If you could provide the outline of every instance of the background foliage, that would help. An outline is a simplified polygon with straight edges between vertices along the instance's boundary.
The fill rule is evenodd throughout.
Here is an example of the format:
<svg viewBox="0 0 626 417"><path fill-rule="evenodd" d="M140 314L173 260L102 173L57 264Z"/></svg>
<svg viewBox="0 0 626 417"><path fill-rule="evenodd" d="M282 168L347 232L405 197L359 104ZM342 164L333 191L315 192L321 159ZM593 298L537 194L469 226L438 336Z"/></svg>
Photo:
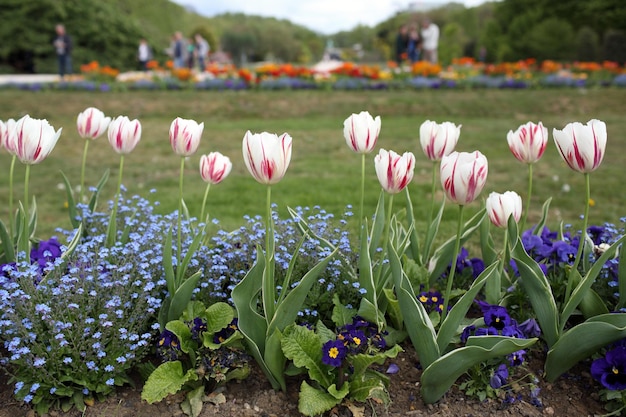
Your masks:
<svg viewBox="0 0 626 417"><path fill-rule="evenodd" d="M225 14L210 18L201 16L167 0L112 0L104 2L96 0L0 0L0 36L7 41L0 44L0 72L56 72L53 42L55 24L63 22L75 43L74 66L94 60L124 70L136 68L136 50L139 38L146 37L158 60L164 61L172 33L180 29L187 37L199 31L207 37L213 51L221 49L228 53L237 64L267 60L306 63L319 62L329 41L340 50L343 58L368 62L384 61L392 57L397 29L402 23L419 24L426 14L441 27L440 58L444 65L461 56L483 57L488 61L511 61L528 58L563 60L609 60L624 64L626 60L626 4L621 0L505 0L468 8L458 3L451 3L427 12L400 11L373 27L359 25L351 30L326 36L285 20L238 14ZM37 24L32 24L32 16L38 16Z"/></svg>

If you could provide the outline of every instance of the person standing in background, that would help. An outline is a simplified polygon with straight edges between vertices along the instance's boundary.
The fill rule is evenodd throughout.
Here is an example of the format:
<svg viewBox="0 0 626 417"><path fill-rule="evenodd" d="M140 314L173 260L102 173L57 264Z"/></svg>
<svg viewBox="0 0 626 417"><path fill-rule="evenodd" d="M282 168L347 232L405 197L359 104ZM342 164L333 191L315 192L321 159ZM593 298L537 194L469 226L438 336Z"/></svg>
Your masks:
<svg viewBox="0 0 626 417"><path fill-rule="evenodd" d="M150 48L145 38L141 38L138 49L138 59L140 68L143 72L147 70L147 64L152 58L152 53Z"/></svg>
<svg viewBox="0 0 626 417"><path fill-rule="evenodd" d="M185 65L185 59L187 51L187 47L186 47L184 39L180 31L175 32L172 47L172 52L173 64L174 68L183 68Z"/></svg>
<svg viewBox="0 0 626 417"><path fill-rule="evenodd" d="M439 27L434 23L429 20L431 19L426 18L424 20L421 33L422 37L422 47L424 56L424 60L428 61L431 63L436 64L438 61L438 49L439 31Z"/></svg>
<svg viewBox="0 0 626 417"><path fill-rule="evenodd" d="M207 63L210 50L210 46L207 40L204 39L199 33L195 35L196 49L196 53L200 72L204 72L206 68L206 63Z"/></svg>
<svg viewBox="0 0 626 417"><path fill-rule="evenodd" d="M413 26L409 32L408 51L408 58L412 64L419 61L422 45L422 41L420 36L418 26Z"/></svg>
<svg viewBox="0 0 626 417"><path fill-rule="evenodd" d="M60 24L56 24L56 36L53 43L56 51L58 62L58 72L62 80L66 74L71 74L72 72L71 54L73 45L70 37L66 32L64 25Z"/></svg>
<svg viewBox="0 0 626 417"><path fill-rule="evenodd" d="M399 29L396 39L396 64L401 65L403 61L406 57L408 45L408 28L406 25L402 25Z"/></svg>

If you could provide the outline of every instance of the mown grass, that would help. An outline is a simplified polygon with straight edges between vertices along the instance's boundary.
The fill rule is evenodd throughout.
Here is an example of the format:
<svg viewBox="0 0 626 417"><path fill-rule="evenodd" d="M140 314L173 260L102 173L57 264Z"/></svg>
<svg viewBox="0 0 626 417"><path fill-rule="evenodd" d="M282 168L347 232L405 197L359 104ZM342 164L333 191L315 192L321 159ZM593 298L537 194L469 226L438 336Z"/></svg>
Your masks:
<svg viewBox="0 0 626 417"><path fill-rule="evenodd" d="M551 131L573 121L584 122L594 117L606 122L609 136L606 157L600 169L592 175L592 197L595 203L590 212L590 223L617 222L624 215L626 150L626 91L617 89L580 90L570 89L547 90L385 91L332 92L314 91L255 91L221 92L174 91L101 93L45 91L36 93L6 90L0 92L0 119L18 118L25 114L48 119L54 127L63 127L62 137L48 159L31 170L30 188L39 206L39 236L50 236L56 227L70 227L64 205L66 200L59 170L63 171L76 186L79 182L81 156L84 143L75 130L76 114L90 106L98 107L110 116L124 115L141 120L143 128L142 139L135 151L126 157L123 182L131 194L137 193L159 202L162 213L176 210L178 198L178 169L180 161L170 148L168 134L170 122L178 116L206 123L199 152L188 160L185 176L184 198L192 214L199 215L205 185L197 172L201 153L219 151L231 158L234 166L229 178L210 190L208 208L211 215L229 229L240 225L245 214L255 215L264 211L265 188L255 182L247 172L241 154L241 141L246 131L288 132L293 137L293 157L286 178L273 188L273 200L284 213L287 206L319 206L339 216L348 204L359 206L360 158L346 146L342 131L344 119L352 113L364 110L382 117L382 129L377 148L414 152L418 161L411 191L418 219L425 219L430 206L431 163L424 156L419 145L419 126L424 120L451 121L463 125L457 151L481 150L489 159L489 176L482 200L492 191L514 190L526 197L527 168L513 158L507 146L506 133L528 121L542 121ZM552 196L549 224L554 227L561 221L578 226L584 203L583 176L570 171L561 160L551 139L546 153L534 169L534 189L529 222L537 221L543 201ZM111 170L111 178L103 193L102 205L113 196L120 159L103 137L90 145L86 184L94 185L106 169ZM380 189L375 173L372 154L367 156L365 213L373 213ZM7 220L9 156L4 152L0 156L0 219ZM447 207L443 229L452 232L457 210ZM16 168L15 199L22 199L23 167ZM470 210L477 210L481 203L473 203ZM571 191L563 191L566 183Z"/></svg>

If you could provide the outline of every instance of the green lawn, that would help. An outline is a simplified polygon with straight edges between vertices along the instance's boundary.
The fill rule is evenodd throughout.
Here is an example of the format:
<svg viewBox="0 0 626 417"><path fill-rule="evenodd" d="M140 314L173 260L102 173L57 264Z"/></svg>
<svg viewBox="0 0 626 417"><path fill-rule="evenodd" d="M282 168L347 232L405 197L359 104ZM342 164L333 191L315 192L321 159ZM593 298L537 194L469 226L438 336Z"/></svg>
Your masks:
<svg viewBox="0 0 626 417"><path fill-rule="evenodd" d="M54 127L63 127L61 139L48 159L31 169L30 189L39 206L39 237L50 236L56 227L70 227L64 207L65 195L59 171L63 171L76 186L79 182L81 156L84 142L76 133L76 114L90 106L98 107L110 116L124 115L141 120L143 128L142 140L132 154L126 157L123 182L130 191L161 202L162 213L177 208L179 160L169 146L168 131L171 121L178 116L204 122L205 128L199 151L187 162L184 196L192 214L198 215L205 187L198 173L199 154L219 151L231 158L234 166L229 179L211 189L208 206L211 215L229 228L240 225L244 214L258 214L264 210L265 188L255 182L246 170L241 154L241 142L245 131L289 132L293 139L293 156L286 178L272 189L273 199L283 213L287 206L319 205L330 212L341 214L347 204L359 205L360 157L349 150L343 137L343 120L352 113L364 110L382 117L382 129L377 148L414 152L417 160L415 177L411 189L418 218L424 218L430 206L431 165L419 147L418 128L424 120L451 121L463 125L457 151L481 150L489 159L489 177L482 199L492 191L514 190L526 196L526 167L514 159L507 146L506 133L529 121L542 121L551 131L573 121L584 122L594 117L606 122L609 138L604 163L591 177L593 206L590 213L590 223L617 222L626 212L623 208L626 197L622 190L626 175L623 168L626 164L626 90L612 89L585 90L552 89L548 90L384 91L333 92L313 91L261 92L257 91L217 92L180 91L95 93L46 91L36 93L6 90L0 92L0 119L18 118L25 114L48 119ZM555 227L561 220L578 226L584 203L583 176L570 171L560 159L551 139L544 157L535 167L535 184L529 222L536 221L543 201L552 196L549 224ZM119 158L103 136L90 146L86 183L94 185L106 169L112 171L101 205L114 194ZM380 191L371 155L367 156L366 213L372 213ZM0 219L7 220L9 156L3 152L0 156L0 194L3 204L0 210ZM23 166L17 166L15 181L15 199L23 199ZM456 210L451 207L446 210L446 222L455 217ZM475 211L481 204L477 202L470 207ZM443 226L453 231L452 223ZM567 183L571 191L562 191Z"/></svg>

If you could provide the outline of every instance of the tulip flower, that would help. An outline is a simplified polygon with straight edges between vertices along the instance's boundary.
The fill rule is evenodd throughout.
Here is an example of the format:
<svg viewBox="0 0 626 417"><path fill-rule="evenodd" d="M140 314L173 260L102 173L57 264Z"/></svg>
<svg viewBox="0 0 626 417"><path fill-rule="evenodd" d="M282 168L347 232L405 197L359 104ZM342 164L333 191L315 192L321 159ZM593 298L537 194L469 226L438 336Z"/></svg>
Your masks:
<svg viewBox="0 0 626 417"><path fill-rule="evenodd" d="M14 119L9 119L5 122L0 121L0 146L4 149L8 151L11 155L15 155L15 151L12 148L14 142L9 142L9 136L14 133L16 122Z"/></svg>
<svg viewBox="0 0 626 417"><path fill-rule="evenodd" d="M365 186L365 154L371 152L374 148L378 139L381 127L381 121L380 116L372 117L368 111L363 111L358 114L353 114L344 120L344 137L348 145L353 151L361 154L361 199L360 206L359 219L362 227L363 215L363 205Z"/></svg>
<svg viewBox="0 0 626 417"><path fill-rule="evenodd" d="M449 155L442 158L440 170L441 182L447 197L456 204L463 205L470 203L476 199L485 185L488 171L488 163L486 157L478 151L472 153L460 152L454 152Z"/></svg>
<svg viewBox="0 0 626 417"><path fill-rule="evenodd" d="M585 125L578 122L567 124L563 130L553 129L553 137L558 150L562 158L571 169L583 173L590 173L597 169L602 161L605 152L607 137L606 124L600 120L592 119Z"/></svg>
<svg viewBox="0 0 626 417"><path fill-rule="evenodd" d="M604 156L607 139L606 124L602 121L593 118L584 125L578 122L567 124L563 130L553 129L553 137L558 150L562 158L570 168L584 174L586 193L583 221L577 254L571 270L573 275L577 269L584 252L583 250L586 240L589 211L589 203L591 199L590 188L590 178L589 174L597 169L601 163ZM565 300L569 300L574 283L575 277L571 276L567 281Z"/></svg>
<svg viewBox="0 0 626 417"><path fill-rule="evenodd" d="M124 160L124 155L130 153L136 146L141 138L141 123L136 119L131 121L127 116L117 116L109 125L107 134L109 142L113 147L116 152L120 154L120 161L117 192L115 197L113 210L112 210L108 226L106 242L107 247L111 247L115 243L116 237L116 217L121 188Z"/></svg>
<svg viewBox="0 0 626 417"><path fill-rule="evenodd" d="M34 119L27 115L17 121L13 131L8 133L6 147L15 151L15 155L20 161L26 165L24 185L24 200L23 205L24 209L21 215L21 220L22 228L18 232L22 238L18 238L18 253L23 253L29 256L30 251L28 219L30 218L29 207L29 191L28 193L29 182L30 166L41 162L48 156L56 144L60 136L62 129L56 131L47 120L38 119Z"/></svg>
<svg viewBox="0 0 626 417"><path fill-rule="evenodd" d="M243 139L243 143L242 147L245 165L252 176L260 183L269 185L277 183L283 178L290 163L291 155L292 139L289 134L285 133L279 136L265 132L258 134L253 134L248 130Z"/></svg>
<svg viewBox="0 0 626 417"><path fill-rule="evenodd" d="M492 277L485 285L484 291L486 299L489 304L495 304L501 301L502 293L502 276L505 276L504 267L508 262L506 247L508 240L508 220L512 215L516 223L519 222L522 212L522 199L516 192L508 191L503 194L492 192L486 200L486 210L491 222L496 226L504 229L505 235L504 241L505 249L503 249L499 267L499 272ZM508 280L507 285L511 283Z"/></svg>
<svg viewBox="0 0 626 417"><path fill-rule="evenodd" d="M460 135L461 125L458 126L451 122L444 122L440 124L427 120L421 124L419 133L420 137L420 144L423 151L427 158L433 162L432 166L431 181L431 203L427 226L427 235L429 234L433 218L435 207L435 202L437 166L437 162L447 155L454 151ZM428 258L430 254L430 248L426 244L424 247L424 259ZM445 199L441 204L445 204Z"/></svg>
<svg viewBox="0 0 626 417"><path fill-rule="evenodd" d="M409 184L413 177L415 165L415 158L412 152L406 152L401 156L393 151L388 151L381 149L379 153L375 158L375 167L378 179L381 185L385 191L391 194L395 194L400 192Z"/></svg>
<svg viewBox="0 0 626 417"><path fill-rule="evenodd" d="M353 114L344 121L344 136L348 145L354 152L361 153L370 153L375 146L381 129L381 121L380 116L372 117L368 111L363 111L358 114Z"/></svg>
<svg viewBox="0 0 626 417"><path fill-rule="evenodd" d="M123 155L132 152L140 140L142 128L140 122L136 119L131 121L127 116L119 116L110 123L108 129L108 138L109 142L113 147L116 152Z"/></svg>
<svg viewBox="0 0 626 417"><path fill-rule="evenodd" d="M200 220L204 222L204 215L207 197L211 185L220 183L222 181L228 176L232 168L232 164L229 158L218 152L212 152L207 155L202 155L200 159L200 174L202 178L207 184L202 205Z"/></svg>
<svg viewBox="0 0 626 417"><path fill-rule="evenodd" d="M110 124L111 119L110 117L106 117L102 111L94 107L90 107L78 114L77 121L77 129L79 134L82 138L94 140L103 134ZM89 144L89 140L85 140L81 170L80 195L80 201L83 201L84 189L84 183L86 162L86 158Z"/></svg>
<svg viewBox="0 0 626 417"><path fill-rule="evenodd" d="M516 222L519 222L522 211L522 199L516 192L508 191L502 194L494 192L491 193L486 200L486 207L487 213L492 223L496 226L502 228L506 228L510 216L513 216Z"/></svg>
<svg viewBox="0 0 626 417"><path fill-rule="evenodd" d="M12 236L13 226L13 178L15 163L17 157L14 148L15 141L9 139L14 132L16 123L15 119L9 119L5 122L0 121L0 146L12 155L9 173L9 200L8 205L10 216L9 228L10 236Z"/></svg>
<svg viewBox="0 0 626 417"><path fill-rule="evenodd" d="M60 136L62 129L55 131L47 120L34 119L27 115L16 122L14 134L9 136L7 143L7 149L14 149L15 153L22 163L29 165L37 164L44 160L50 153L56 144Z"/></svg>
<svg viewBox="0 0 626 417"><path fill-rule="evenodd" d="M442 157L448 155L454 151L460 135L461 124L457 126L453 123L447 121L440 124L427 119L420 127L420 143L423 150L428 159L432 161L440 161Z"/></svg>
<svg viewBox="0 0 626 417"><path fill-rule="evenodd" d="M463 211L464 205L470 203L476 199L485 185L488 171L488 163L486 157L478 151L472 153L460 152L455 151L446 156L442 157L440 170L441 182L447 197L452 201L459 205L459 212L455 245L450 271L447 278L447 283L442 312L442 323L447 313L448 303L450 298L457 262L455 262L459 254L463 220Z"/></svg>
<svg viewBox="0 0 626 417"><path fill-rule="evenodd" d="M542 156L546 148L548 137L548 132L541 122L537 123L529 122L519 126L515 132L509 131L507 135L507 140L510 150L518 161L529 164L532 164L538 161Z"/></svg>
<svg viewBox="0 0 626 417"><path fill-rule="evenodd" d="M546 148L548 137L548 132L541 122L537 123L529 122L519 126L515 132L509 131L507 135L507 140L509 147L515 158L524 163L528 164L528 189L526 209L521 227L523 229L526 222L531 200L532 190L532 181L533 177L532 173L533 167L531 166L541 158Z"/></svg>
<svg viewBox="0 0 626 417"><path fill-rule="evenodd" d="M105 132L111 121L111 117L106 117L102 111L94 107L90 107L78 114L77 121L77 129L79 134L82 138L94 140Z"/></svg>
<svg viewBox="0 0 626 417"><path fill-rule="evenodd" d="M181 156L187 157L195 153L199 145L204 126L204 122L199 124L193 120L189 120L178 117L171 124L169 132L170 143L175 153Z"/></svg>

